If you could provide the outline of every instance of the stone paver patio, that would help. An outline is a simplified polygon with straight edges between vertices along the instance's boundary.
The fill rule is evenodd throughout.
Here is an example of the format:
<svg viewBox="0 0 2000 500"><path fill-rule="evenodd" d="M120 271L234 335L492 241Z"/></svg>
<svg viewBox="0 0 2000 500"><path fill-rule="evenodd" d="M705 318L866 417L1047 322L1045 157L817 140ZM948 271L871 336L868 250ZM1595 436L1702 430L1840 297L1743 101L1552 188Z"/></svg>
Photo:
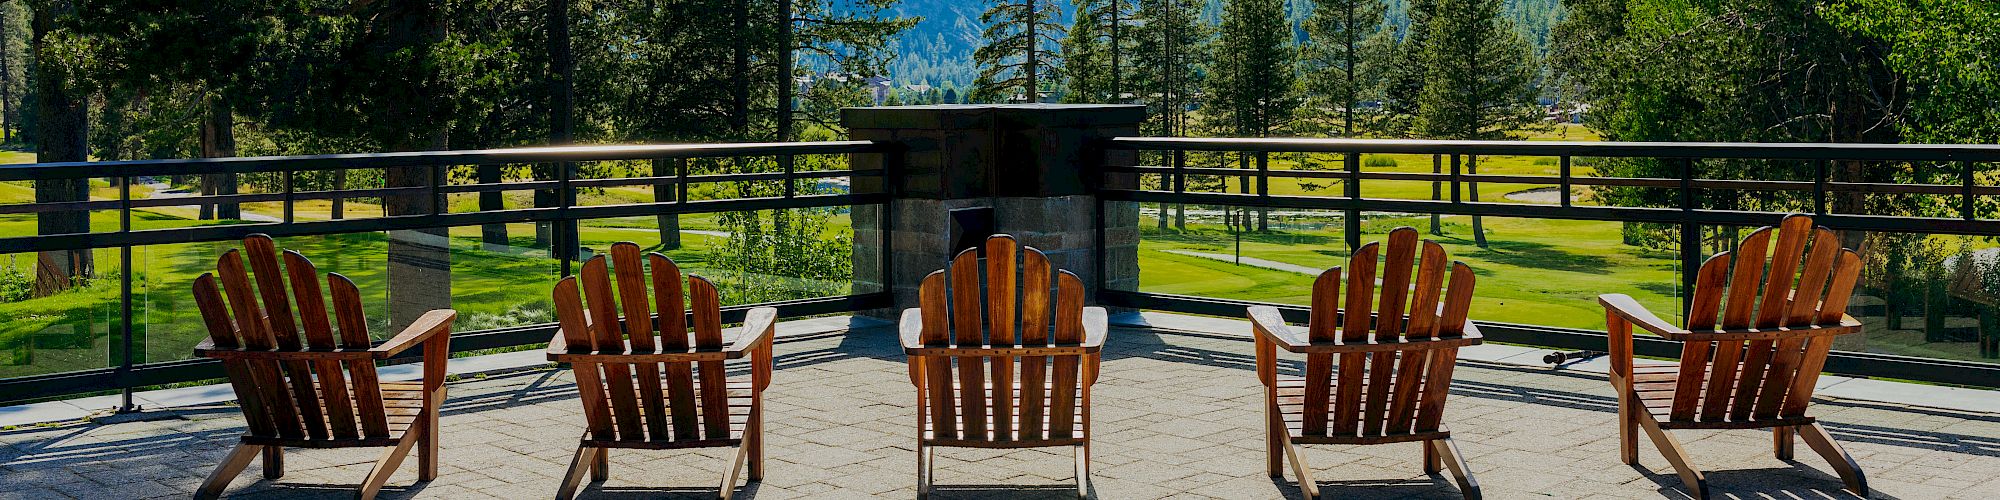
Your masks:
<svg viewBox="0 0 2000 500"><path fill-rule="evenodd" d="M1297 498L1296 485L1264 474L1260 400L1247 338L1141 329L1113 329L1095 399L1094 489L1099 498ZM738 491L743 498L905 498L914 496L913 394L890 328L779 339L776 383L767 394L770 460L765 480ZM1465 361L1460 367L1446 417L1488 498L1686 498L1679 481L1649 442L1641 445L1642 469L1618 463L1613 427L1615 399L1600 375ZM242 427L235 407L210 406L143 413L140 418L0 433L0 498L111 498L186 497L225 453ZM456 381L445 409L442 473L437 481L417 485L413 458L391 480L384 498L513 498L551 495L584 423L566 372L544 369ZM1819 401L1815 412L1863 466L1878 498L2000 498L2000 417L1863 402ZM1796 462L1773 459L1767 431L1678 431L1720 498L1851 498L1828 467L1802 445ZM1068 450L1003 451L948 449L940 451L939 498L1064 498L1072 484ZM1420 473L1418 444L1315 447L1306 452L1328 496L1352 498L1455 498L1449 479ZM721 474L723 450L612 452L612 480L587 488L584 497L709 497ZM253 463L228 493L248 497L350 497L378 450L287 450L287 476L268 482Z"/></svg>

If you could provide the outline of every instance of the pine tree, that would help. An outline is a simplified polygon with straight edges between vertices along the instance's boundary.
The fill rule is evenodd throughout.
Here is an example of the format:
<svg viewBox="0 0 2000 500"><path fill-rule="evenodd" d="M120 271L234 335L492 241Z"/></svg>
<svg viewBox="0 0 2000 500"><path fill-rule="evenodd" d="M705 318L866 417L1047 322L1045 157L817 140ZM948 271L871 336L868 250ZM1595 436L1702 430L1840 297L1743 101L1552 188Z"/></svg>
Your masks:
<svg viewBox="0 0 2000 500"><path fill-rule="evenodd" d="M1128 0L1077 0L1074 4L1077 16L1062 44L1066 81L1065 102L1090 103L1123 102L1125 91L1123 77L1130 62L1127 56L1129 43L1125 36L1125 24L1129 22Z"/></svg>
<svg viewBox="0 0 2000 500"><path fill-rule="evenodd" d="M1537 125L1542 115L1535 102L1534 78L1536 71L1528 41L1515 30L1513 21L1500 16L1501 0L1441 0L1436 15L1428 24L1429 36L1421 54L1426 80L1418 96L1416 130L1423 137L1441 139L1506 139L1511 132ZM1472 222L1475 244L1484 249L1487 245L1481 217L1474 215ZM1469 186L1470 201L1479 201L1476 182ZM1468 173L1477 174L1477 158L1467 162Z"/></svg>
<svg viewBox="0 0 2000 500"><path fill-rule="evenodd" d="M1204 106L1211 129L1243 136L1262 137L1270 135L1289 123L1301 100L1295 87L1297 51L1285 13L1283 0L1227 0L1215 47Z"/></svg>
<svg viewBox="0 0 2000 500"><path fill-rule="evenodd" d="M1050 47L1059 43L1056 37L1062 28L1055 21L1058 9L1046 0L999 0L981 16L981 22L988 25L983 33L985 44L974 52L974 60L981 68L979 76L973 84L972 100L986 102L1010 100L1017 93L1029 102L1039 102L1043 79L1059 77L1061 69L1060 54Z"/></svg>
<svg viewBox="0 0 2000 500"><path fill-rule="evenodd" d="M1394 33L1381 28L1387 6L1381 0L1321 0L1304 23L1306 42L1300 50L1305 82L1305 91L1312 104L1308 108L1320 115L1322 123L1338 122L1338 135L1349 137L1360 136L1360 130L1355 117L1355 109L1366 95L1378 87L1385 66L1380 59L1369 57L1371 48L1379 48L1393 42Z"/></svg>
<svg viewBox="0 0 2000 500"><path fill-rule="evenodd" d="M1130 79L1133 91L1148 107L1147 121L1142 126L1142 132L1154 136L1188 136L1191 102L1205 83L1203 67L1207 60L1210 27L1199 21L1205 0L1139 0L1132 37L1135 47ZM1185 205L1174 205L1176 228L1185 229ZM1157 227L1167 229L1167 204L1161 203ZM1172 161L1162 151L1159 164L1165 165Z"/></svg>

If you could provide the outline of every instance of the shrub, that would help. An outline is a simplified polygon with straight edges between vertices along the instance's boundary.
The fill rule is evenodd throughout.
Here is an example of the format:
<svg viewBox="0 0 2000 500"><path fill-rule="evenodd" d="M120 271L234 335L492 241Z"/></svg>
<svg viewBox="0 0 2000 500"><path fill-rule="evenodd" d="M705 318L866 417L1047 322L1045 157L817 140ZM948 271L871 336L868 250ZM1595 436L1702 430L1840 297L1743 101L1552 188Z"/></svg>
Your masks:
<svg viewBox="0 0 2000 500"><path fill-rule="evenodd" d="M1533 165L1538 166L1551 166L1559 164L1559 159L1555 157L1538 157L1533 160Z"/></svg>
<svg viewBox="0 0 2000 500"><path fill-rule="evenodd" d="M1369 167L1391 168L1399 166L1398 161L1392 157L1380 155L1368 155L1363 159L1364 166Z"/></svg>

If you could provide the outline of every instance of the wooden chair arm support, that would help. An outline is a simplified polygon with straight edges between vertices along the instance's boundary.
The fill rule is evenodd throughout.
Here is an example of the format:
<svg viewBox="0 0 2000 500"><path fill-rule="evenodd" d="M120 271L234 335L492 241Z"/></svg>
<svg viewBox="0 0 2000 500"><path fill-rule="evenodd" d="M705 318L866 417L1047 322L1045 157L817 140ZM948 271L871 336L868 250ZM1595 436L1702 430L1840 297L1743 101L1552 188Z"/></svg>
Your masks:
<svg viewBox="0 0 2000 500"><path fill-rule="evenodd" d="M906 352L912 349L917 349L925 347L920 339L923 325L921 308L908 308L903 313L899 323L899 335L902 345Z"/></svg>
<svg viewBox="0 0 2000 500"><path fill-rule="evenodd" d="M1081 319L1084 329L1085 337L1081 345L1090 350L1087 352L1097 352L1101 347L1107 336L1108 326L1108 312L1102 307L1085 307L1082 311Z"/></svg>
<svg viewBox="0 0 2000 500"><path fill-rule="evenodd" d="M1609 314L1617 316L1630 324L1665 338L1679 340L1691 333L1682 328L1675 326L1656 316L1629 296L1624 294L1603 294L1598 297L1599 302Z"/></svg>
<svg viewBox="0 0 2000 500"><path fill-rule="evenodd" d="M1841 335L1858 332L1862 324L1851 316L1843 314L1837 325L1814 325L1761 329L1757 328L1723 329L1692 331L1673 326L1650 312L1630 297L1622 294L1599 295L1599 301L1610 315L1614 315L1639 328L1653 333L1665 339L1677 341L1720 341L1765 340L1800 337Z"/></svg>
<svg viewBox="0 0 2000 500"><path fill-rule="evenodd" d="M1256 334L1288 352L1305 354L1375 352L1455 348L1481 344L1484 338L1474 323L1467 321L1460 336L1427 338L1421 337L1403 337L1387 340L1370 339L1362 341L1308 341L1286 324L1277 310L1269 306L1253 306L1247 309Z"/></svg>
<svg viewBox="0 0 2000 500"><path fill-rule="evenodd" d="M380 345L370 349L376 359L385 359L393 357L405 350L423 343L440 334L449 335L453 322L457 315L456 311L448 309L439 309L427 312L397 335Z"/></svg>
<svg viewBox="0 0 2000 500"><path fill-rule="evenodd" d="M772 342L775 332L776 309L772 307L758 307L747 312L739 334L723 351L740 354L748 352L760 346Z"/></svg>

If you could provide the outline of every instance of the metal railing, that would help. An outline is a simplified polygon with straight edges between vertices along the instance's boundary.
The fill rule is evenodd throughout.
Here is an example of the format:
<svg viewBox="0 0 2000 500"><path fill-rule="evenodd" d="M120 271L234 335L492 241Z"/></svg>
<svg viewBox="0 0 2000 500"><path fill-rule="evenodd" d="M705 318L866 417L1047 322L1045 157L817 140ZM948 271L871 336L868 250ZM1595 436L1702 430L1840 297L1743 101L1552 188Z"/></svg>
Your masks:
<svg viewBox="0 0 2000 500"><path fill-rule="evenodd" d="M193 359L135 364L132 256L134 247L165 244L232 241L257 232L277 237L324 235L521 223L547 223L554 226L550 256L559 261L562 275L570 275L573 258L560 258L578 247L576 222L609 218L884 204L889 195L880 192L800 193L799 181L883 175L880 170L795 170L798 157L890 153L894 145L868 141L591 146L304 156L23 164L0 166L0 182L87 181L110 178L119 195L112 199L0 204L0 214L87 214L95 210L116 212L117 228L67 234L0 236L0 254L118 249L119 310L112 331L110 367L0 379L0 403L120 389L129 408L132 388L217 378L223 373L214 361ZM131 186L138 179L220 174L275 174L278 186L269 192L135 199ZM283 215L275 220L138 230L133 224L133 212L154 207L244 205L278 203ZM776 306L783 316L817 315L880 308L890 303L888 293L876 292L725 307L724 321L735 322L752 306ZM300 190L295 178L303 172L361 169L418 169L422 181L353 189ZM312 200L416 199L421 208L377 217L297 220L295 205ZM545 343L556 330L552 322L454 334L453 349L459 352ZM555 202L545 206L453 212L449 195L508 191L555 192ZM613 187L667 187L674 193L669 201L579 205L577 191ZM551 178L490 182L448 180L452 168L531 165L552 173ZM671 171L648 176L578 178L578 162L665 161ZM782 182L783 189L770 196L691 200L689 185L759 182ZM690 173L689 160L774 158L778 167L766 172Z"/></svg>
<svg viewBox="0 0 2000 500"><path fill-rule="evenodd" d="M1683 314L1701 261L1703 227L1772 225L1786 212L1814 213L1817 224L1844 231L2000 237L2000 220L1981 217L1982 201L2000 194L2000 186L1982 183L1980 166L2000 163L1999 145L1680 143L1124 137L1105 141L1107 150L1153 152L1163 160L1150 166L1104 166L1105 175L1157 175L1152 188L1101 190L1106 201L1341 211L1348 247L1360 247L1362 212L1379 212L1654 223L1678 228L1680 291ZM2000 386L2000 364L1836 350L1826 369L1840 373L1969 385ZM1245 305L1277 305L1293 322L1306 320L1306 307L1130 290L1104 290L1099 299L1109 305L1223 316L1241 316ZM1482 329L1495 341L1575 349L1604 349L1603 331L1482 321ZM1839 199L1871 195L1957 196L1948 216L1921 217L1844 212ZM1702 162L1717 161L1798 161L1804 167L1787 181L1702 177ZM1571 198L1572 187L1621 187L1661 189L1674 193L1671 202L1645 206L1584 205ZM1624 158L1657 161L1674 175L1649 177L1577 176L1573 167L1577 158ZM1464 192L1477 183L1551 186L1560 192L1554 203L1469 201ZM1480 156L1556 157L1556 175L1502 175L1468 173ZM1797 205L1761 210L1720 209L1697 194L1703 191L1792 193ZM1427 181L1441 187L1440 199L1373 198L1363 196L1366 181ZM1363 154L1424 155L1433 159L1434 173L1363 171ZM1927 182L1851 178L1854 171L1885 163L1933 165ZM1342 184L1339 196L1273 195L1271 179L1321 179ZM1338 155L1338 169L1271 169L1273 155ZM1249 192L1194 192L1189 189L1190 176L1237 178ZM1239 168L1188 167L1189 153L1239 154ZM1641 339L1638 349L1644 355L1676 357L1679 347L1666 341ZM1956 181L1949 184L1935 182L1941 177Z"/></svg>

